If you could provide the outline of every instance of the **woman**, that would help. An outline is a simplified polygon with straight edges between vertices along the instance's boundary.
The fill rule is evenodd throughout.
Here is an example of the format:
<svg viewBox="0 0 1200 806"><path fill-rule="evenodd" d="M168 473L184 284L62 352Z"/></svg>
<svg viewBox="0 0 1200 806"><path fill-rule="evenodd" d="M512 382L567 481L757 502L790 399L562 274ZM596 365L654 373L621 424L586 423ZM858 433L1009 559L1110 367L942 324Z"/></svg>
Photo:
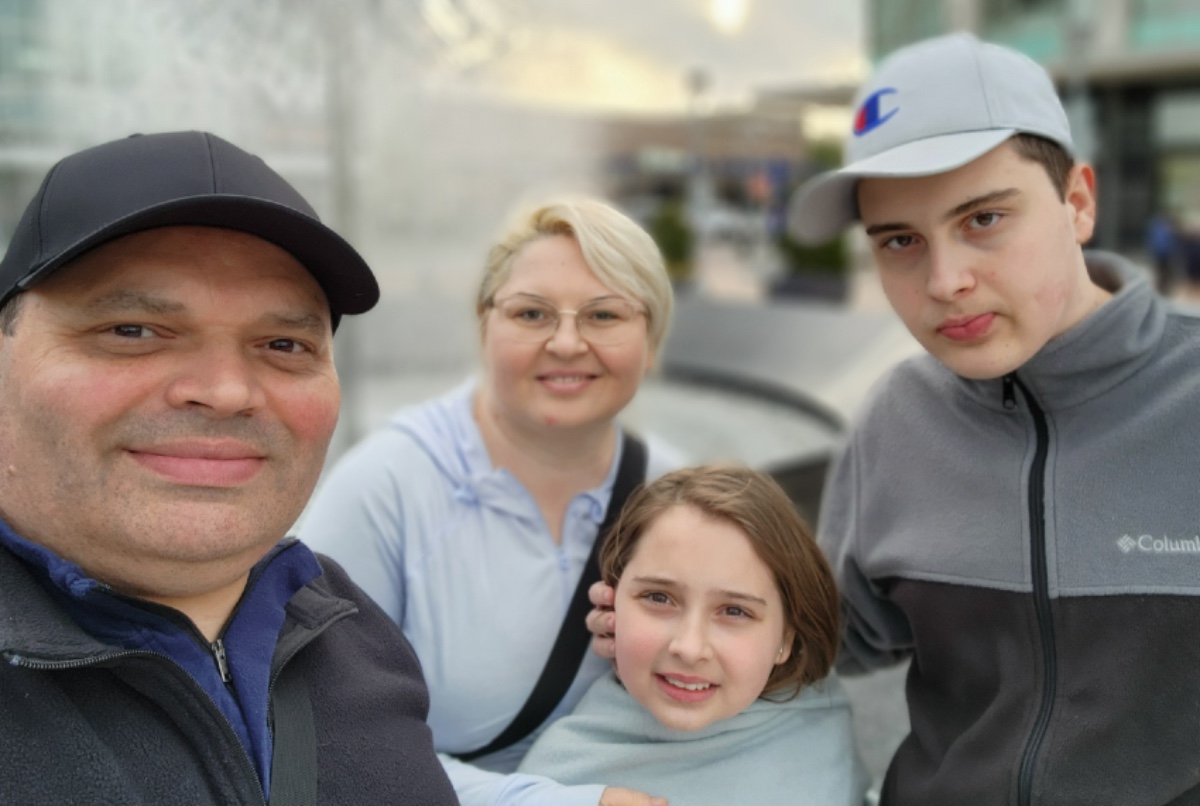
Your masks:
<svg viewBox="0 0 1200 806"><path fill-rule="evenodd" d="M446 395L398 413L384 430L371 436L341 460L319 492L301 529L301 537L315 549L333 556L404 631L420 658L431 695L430 723L439 752L463 803L529 804L553 790L554 803L597 805L603 786L562 788L533 776L512 775L534 736L468 765L451 757L485 747L513 721L541 673L606 510L620 458L622 433L616 419L652 367L671 318L671 286L653 240L626 216L595 200L576 200L545 205L518 221L490 251L476 304L482 339L482 375ZM588 653L576 678L548 722L569 711L608 663ZM651 450L646 474L655 478L675 463Z"/></svg>

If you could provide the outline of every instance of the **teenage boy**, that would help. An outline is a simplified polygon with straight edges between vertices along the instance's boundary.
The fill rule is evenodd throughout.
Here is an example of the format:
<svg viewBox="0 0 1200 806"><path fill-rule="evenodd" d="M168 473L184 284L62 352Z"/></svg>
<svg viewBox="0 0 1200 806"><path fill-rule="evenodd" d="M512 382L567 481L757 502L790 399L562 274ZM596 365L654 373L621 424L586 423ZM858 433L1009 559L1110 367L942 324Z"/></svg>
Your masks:
<svg viewBox="0 0 1200 806"><path fill-rule="evenodd" d="M1200 804L1200 640L1200 504L1200 320L1167 306L1139 271L1115 255L1081 250L1096 227L1093 168L1074 161L1067 119L1047 73L1021 54L959 34L917 43L887 58L859 94L846 168L813 179L798 195L791 214L795 232L811 241L828 240L856 219L863 223L888 301L928 354L902 363L877 384L828 480L818 532L839 573L847 627L839 669L858 672L912 658L906 687L912 731L898 749L883 784L883 804Z"/></svg>

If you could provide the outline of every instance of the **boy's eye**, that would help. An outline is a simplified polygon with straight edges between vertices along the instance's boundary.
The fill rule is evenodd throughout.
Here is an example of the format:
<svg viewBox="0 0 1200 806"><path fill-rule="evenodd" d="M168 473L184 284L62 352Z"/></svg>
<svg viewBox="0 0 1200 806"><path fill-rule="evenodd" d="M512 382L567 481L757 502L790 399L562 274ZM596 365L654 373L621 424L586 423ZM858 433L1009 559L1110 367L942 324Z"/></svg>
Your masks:
<svg viewBox="0 0 1200 806"><path fill-rule="evenodd" d="M997 213L989 211L985 211L973 215L970 220L970 227L977 229L985 229L991 227L1000 220L1001 216Z"/></svg>
<svg viewBox="0 0 1200 806"><path fill-rule="evenodd" d="M889 238L881 244L881 248L886 249L898 250L907 248L915 243L915 236L906 235L897 235Z"/></svg>

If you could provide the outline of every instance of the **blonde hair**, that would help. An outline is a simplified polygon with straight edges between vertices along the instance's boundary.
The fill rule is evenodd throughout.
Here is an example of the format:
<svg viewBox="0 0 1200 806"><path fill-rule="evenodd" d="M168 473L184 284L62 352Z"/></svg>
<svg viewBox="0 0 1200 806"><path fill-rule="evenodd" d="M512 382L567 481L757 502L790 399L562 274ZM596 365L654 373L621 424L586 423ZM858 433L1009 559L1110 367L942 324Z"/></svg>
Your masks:
<svg viewBox="0 0 1200 806"><path fill-rule="evenodd" d="M786 625L793 631L790 657L773 668L761 697L780 691L793 698L802 687L827 677L836 656L840 634L839 601L834 577L807 524L779 485L769 475L740 466L707 466L674 471L638 489L627 502L618 521L601 550L600 563L603 580L615 587L635 552L640 539L657 517L676 505L692 506L708 517L729 522L745 534L756 554L772 573L781 597Z"/></svg>
<svg viewBox="0 0 1200 806"><path fill-rule="evenodd" d="M581 198L557 200L543 205L516 219L489 252L477 299L476 312L481 319L494 302L494 294L509 278L516 255L528 244L538 239L561 235L573 238L578 245L587 265L606 286L642 304L646 310L650 347L656 351L667 333L673 308L673 294L662 256L653 239L634 221L610 205L594 199Z"/></svg>

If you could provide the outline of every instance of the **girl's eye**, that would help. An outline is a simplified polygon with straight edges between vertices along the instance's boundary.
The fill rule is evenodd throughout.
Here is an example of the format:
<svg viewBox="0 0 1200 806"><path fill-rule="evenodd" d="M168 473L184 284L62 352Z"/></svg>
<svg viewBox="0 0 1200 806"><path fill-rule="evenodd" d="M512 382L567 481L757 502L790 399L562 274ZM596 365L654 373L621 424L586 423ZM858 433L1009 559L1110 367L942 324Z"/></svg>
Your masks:
<svg viewBox="0 0 1200 806"><path fill-rule="evenodd" d="M155 335L150 329L142 325L128 324L121 324L111 328L111 332L116 335L124 338L133 339L142 339L151 338Z"/></svg>
<svg viewBox="0 0 1200 806"><path fill-rule="evenodd" d="M737 618L748 618L751 614L740 606L727 606L724 610L725 615Z"/></svg>
<svg viewBox="0 0 1200 806"><path fill-rule="evenodd" d="M647 601L656 604L670 604L670 598L665 593L652 591L644 594L642 598Z"/></svg>

